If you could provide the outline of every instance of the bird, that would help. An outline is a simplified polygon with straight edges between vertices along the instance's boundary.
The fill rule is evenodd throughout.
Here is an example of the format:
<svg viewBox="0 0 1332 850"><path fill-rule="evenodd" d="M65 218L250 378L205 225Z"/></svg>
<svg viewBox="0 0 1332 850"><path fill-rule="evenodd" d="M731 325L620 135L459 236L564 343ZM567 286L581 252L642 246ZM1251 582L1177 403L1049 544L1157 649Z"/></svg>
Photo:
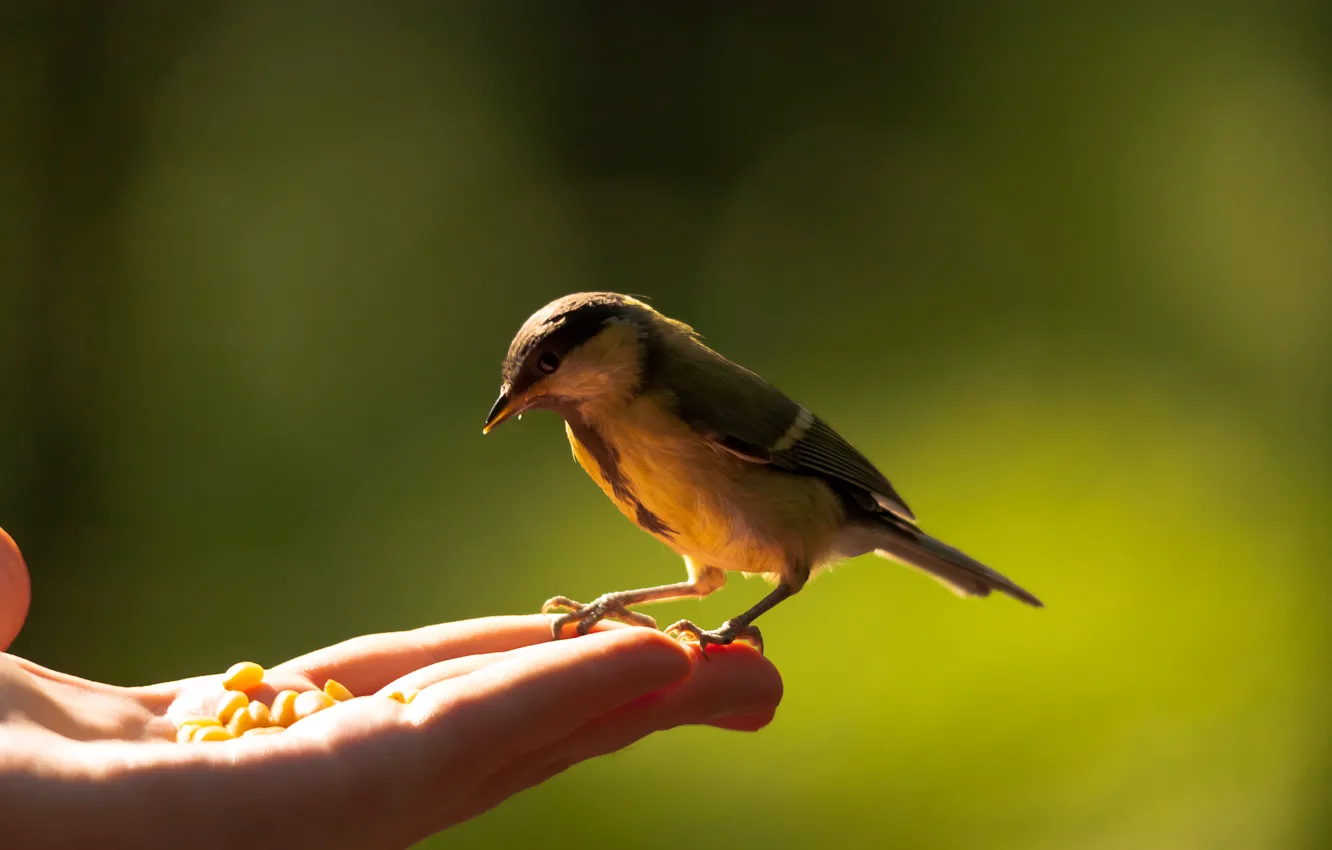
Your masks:
<svg viewBox="0 0 1332 850"><path fill-rule="evenodd" d="M668 627L665 633L706 650L743 640L763 651L763 637L754 620L800 591L816 571L868 552L922 571L962 597L985 597L995 590L1034 607L1045 607L1038 598L998 572L924 532L905 501L873 463L817 415L756 374L710 348L691 326L665 315L638 298L611 292L578 292L554 300L530 316L514 336L501 366L501 391L486 418L482 434L527 411L546 410L562 416L574 458L624 515L684 558L688 579L677 583L605 593L585 604L559 595L542 605L557 640L568 626L583 635L604 618L656 629L656 621L630 606L706 596L723 587L729 572L761 575L776 586L758 602L716 628L705 629L684 618Z"/></svg>

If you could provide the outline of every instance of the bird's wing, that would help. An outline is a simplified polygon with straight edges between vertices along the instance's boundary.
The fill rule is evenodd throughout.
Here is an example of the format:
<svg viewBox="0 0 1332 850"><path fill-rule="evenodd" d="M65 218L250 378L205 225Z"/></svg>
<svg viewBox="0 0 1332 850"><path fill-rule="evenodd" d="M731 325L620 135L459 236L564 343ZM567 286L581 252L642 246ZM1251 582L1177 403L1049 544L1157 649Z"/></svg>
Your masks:
<svg viewBox="0 0 1332 850"><path fill-rule="evenodd" d="M868 459L821 419L794 401L759 376L700 345L701 352L659 363L654 376L656 383L671 393L677 414L703 436L738 457L754 463L765 464L793 473L819 476L854 496L866 509L886 511L914 524L914 515L883 474Z"/></svg>

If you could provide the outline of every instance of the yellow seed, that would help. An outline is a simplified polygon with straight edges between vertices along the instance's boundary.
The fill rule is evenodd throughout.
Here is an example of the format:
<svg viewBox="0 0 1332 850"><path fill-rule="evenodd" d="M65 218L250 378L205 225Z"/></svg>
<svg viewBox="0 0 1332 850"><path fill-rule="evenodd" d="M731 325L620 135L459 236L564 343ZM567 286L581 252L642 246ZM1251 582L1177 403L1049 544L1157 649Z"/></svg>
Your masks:
<svg viewBox="0 0 1332 850"><path fill-rule="evenodd" d="M214 726L202 726L190 723L186 723L179 727L176 734L176 743L186 743L190 741L194 733L202 728L222 728Z"/></svg>
<svg viewBox="0 0 1332 850"><path fill-rule="evenodd" d="M281 726L269 726L267 727L258 727L252 728L243 733L241 737L246 737L273 734L285 731Z"/></svg>
<svg viewBox="0 0 1332 850"><path fill-rule="evenodd" d="M404 704L410 704L420 692L416 689L408 688L406 689L395 689L387 694L388 698Z"/></svg>
<svg viewBox="0 0 1332 850"><path fill-rule="evenodd" d="M271 714L267 705L258 700L252 700L247 708L247 712L250 716L253 722L254 727L269 727L273 725Z"/></svg>
<svg viewBox="0 0 1332 850"><path fill-rule="evenodd" d="M328 679L324 687L324 692L333 699L340 702L354 698L354 694L338 681L332 679Z"/></svg>
<svg viewBox="0 0 1332 850"><path fill-rule="evenodd" d="M295 720L298 721L334 705L335 701L323 691L308 691L299 694L294 702L294 710Z"/></svg>
<svg viewBox="0 0 1332 850"><path fill-rule="evenodd" d="M201 715L187 717L180 721L178 726L182 727L186 725L205 726L209 725L220 726L224 724L215 716L209 716Z"/></svg>
<svg viewBox="0 0 1332 850"><path fill-rule="evenodd" d="M248 691L256 687L262 682L265 672L263 667L253 662L245 661L232 665L227 671L224 678L223 687L229 690Z"/></svg>
<svg viewBox="0 0 1332 850"><path fill-rule="evenodd" d="M238 737L250 729L256 726L255 719L247 709L235 712L225 727L233 736Z"/></svg>
<svg viewBox="0 0 1332 850"><path fill-rule="evenodd" d="M274 723L281 727L288 727L296 720L294 703L298 695L295 690L283 690L277 694L273 701L270 714Z"/></svg>
<svg viewBox="0 0 1332 850"><path fill-rule="evenodd" d="M197 729L190 738L191 742L204 742L229 740L235 737L231 732L224 728L216 726L204 726Z"/></svg>
<svg viewBox="0 0 1332 850"><path fill-rule="evenodd" d="M249 698L241 691L229 691L220 699L215 713L221 725L225 725L230 722L234 714L246 708L249 703Z"/></svg>

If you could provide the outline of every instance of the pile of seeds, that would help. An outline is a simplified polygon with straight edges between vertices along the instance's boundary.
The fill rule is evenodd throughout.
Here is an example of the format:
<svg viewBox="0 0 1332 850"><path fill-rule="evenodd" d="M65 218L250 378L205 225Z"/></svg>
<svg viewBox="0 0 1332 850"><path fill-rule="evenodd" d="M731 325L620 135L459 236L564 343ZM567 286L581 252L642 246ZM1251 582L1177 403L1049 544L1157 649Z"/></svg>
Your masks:
<svg viewBox="0 0 1332 850"><path fill-rule="evenodd" d="M270 706L247 695L263 683L265 669L254 662L239 662L227 670L223 684L226 691L219 701L213 715L186 717L179 723L175 741L182 743L221 741L244 737L279 733L301 720L338 703L353 699L355 695L345 686L333 679L326 680L323 690L302 691L284 690L277 693ZM390 691L386 696L401 703L410 703L418 693L415 689Z"/></svg>

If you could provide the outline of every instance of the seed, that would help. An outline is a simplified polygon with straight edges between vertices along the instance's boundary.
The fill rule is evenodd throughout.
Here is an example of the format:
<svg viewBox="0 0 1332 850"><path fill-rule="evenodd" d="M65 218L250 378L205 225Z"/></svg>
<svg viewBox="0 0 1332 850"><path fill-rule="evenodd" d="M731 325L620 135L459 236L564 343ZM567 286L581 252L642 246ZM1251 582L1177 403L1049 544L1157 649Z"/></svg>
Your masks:
<svg viewBox="0 0 1332 850"><path fill-rule="evenodd" d="M180 726L176 734L176 743L186 743L192 740L193 734L202 728L222 728L215 726L202 726L191 723L187 723Z"/></svg>
<svg viewBox="0 0 1332 850"><path fill-rule="evenodd" d="M333 699L340 702L354 698L354 694L338 681L332 679L328 679L324 687L324 692Z"/></svg>
<svg viewBox="0 0 1332 850"><path fill-rule="evenodd" d="M219 701L215 714L219 721L220 725L225 725L230 722L234 715L247 707L250 699L242 691L228 691Z"/></svg>
<svg viewBox="0 0 1332 850"><path fill-rule="evenodd" d="M254 700L249 703L246 711L250 716L254 727L271 727L273 723L269 707L261 701Z"/></svg>
<svg viewBox="0 0 1332 850"><path fill-rule="evenodd" d="M295 709L295 701L298 695L295 690L283 690L277 694L273 701L270 714L272 721L281 727L287 727L296 720Z"/></svg>
<svg viewBox="0 0 1332 850"><path fill-rule="evenodd" d="M248 691L256 687L262 682L264 675L264 668L253 662L245 661L232 665L227 671L224 678L223 687L229 690Z"/></svg>
<svg viewBox="0 0 1332 850"><path fill-rule="evenodd" d="M238 737L250 729L256 727L255 719L247 709L245 710L236 711L232 716L226 725L226 729L230 732L232 736Z"/></svg>
<svg viewBox="0 0 1332 850"><path fill-rule="evenodd" d="M190 738L190 742L204 742L229 740L235 737L231 732L224 728L217 726L205 726L197 728Z"/></svg>
<svg viewBox="0 0 1332 850"><path fill-rule="evenodd" d="M252 728L243 733L241 737L248 737L272 734L279 733L285 731L281 726L269 726L267 727L258 727Z"/></svg>
<svg viewBox="0 0 1332 850"><path fill-rule="evenodd" d="M399 702L403 704L410 704L419 694L419 690L410 688L405 689L395 689L387 694L388 698Z"/></svg>
<svg viewBox="0 0 1332 850"><path fill-rule="evenodd" d="M213 725L218 726L224 725L214 716L191 716L183 719L178 725L182 727L186 725L203 726Z"/></svg>
<svg viewBox="0 0 1332 850"><path fill-rule="evenodd" d="M298 695L294 703L295 720L298 721L334 705L335 701L323 691L307 691Z"/></svg>

